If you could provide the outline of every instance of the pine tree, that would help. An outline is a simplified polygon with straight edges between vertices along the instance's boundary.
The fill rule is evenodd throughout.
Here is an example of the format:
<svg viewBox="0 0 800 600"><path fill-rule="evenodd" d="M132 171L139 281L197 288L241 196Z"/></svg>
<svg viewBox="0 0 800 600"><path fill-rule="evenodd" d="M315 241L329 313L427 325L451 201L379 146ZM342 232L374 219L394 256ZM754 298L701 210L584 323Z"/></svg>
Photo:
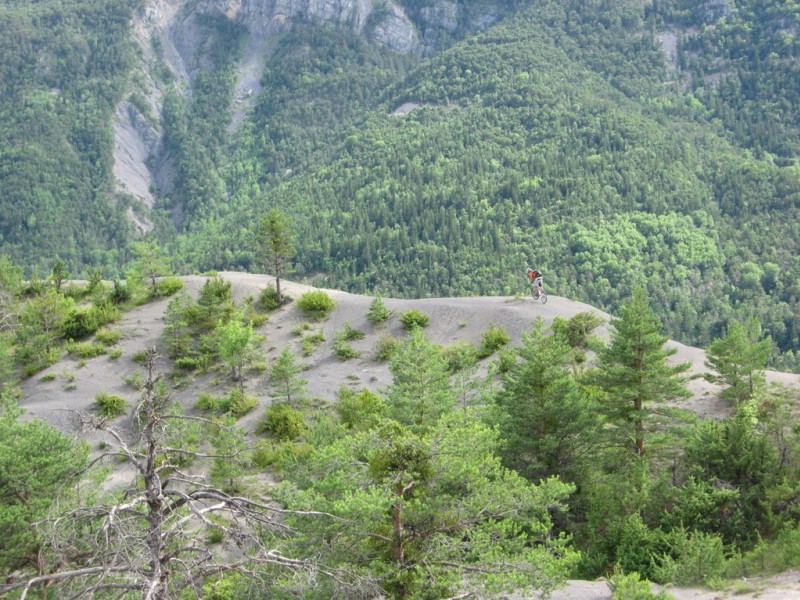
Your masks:
<svg viewBox="0 0 800 600"><path fill-rule="evenodd" d="M721 392L720 396L734 400L737 406L746 400L753 397L758 386L765 382L764 370L772 348L772 339L768 336L763 339L761 325L756 319L751 317L746 324L736 321L730 323L725 337L714 340L708 349L706 366L714 369L715 373L707 373L706 378L710 381L727 385L726 389Z"/></svg>
<svg viewBox="0 0 800 600"><path fill-rule="evenodd" d="M599 423L596 404L575 379L569 367L571 349L561 336L548 335L540 316L534 323L532 329L522 335L522 345L516 349L517 360L503 376L503 385L497 396L498 405L504 413L500 420L502 438L506 440L505 446L507 463L534 482L556 474L574 481L578 463L597 445Z"/></svg>
<svg viewBox="0 0 800 600"><path fill-rule="evenodd" d="M598 370L593 379L608 396L607 412L611 422L626 430L628 426L632 426L633 449L638 456L645 454L645 434L648 422L653 422L657 416L650 405L689 396L682 373L688 369L689 363L671 365L667 359L678 351L665 348L667 337L662 334L662 323L652 309L643 289L637 288L630 299L622 308L620 317L612 320L613 331L610 344L600 353Z"/></svg>
<svg viewBox="0 0 800 600"><path fill-rule="evenodd" d="M393 381L389 387L387 397L390 416L417 432L424 431L433 425L440 416L456 405L456 395L451 385L447 362L440 348L429 341L427 337L420 328L414 328L406 339L401 342L393 354L390 365Z"/></svg>
<svg viewBox="0 0 800 600"><path fill-rule="evenodd" d="M281 278L288 272L289 262L295 251L294 242L295 233L288 218L279 209L273 209L261 219L257 233L256 243L263 262L269 266L275 279L277 301L282 302L280 283Z"/></svg>

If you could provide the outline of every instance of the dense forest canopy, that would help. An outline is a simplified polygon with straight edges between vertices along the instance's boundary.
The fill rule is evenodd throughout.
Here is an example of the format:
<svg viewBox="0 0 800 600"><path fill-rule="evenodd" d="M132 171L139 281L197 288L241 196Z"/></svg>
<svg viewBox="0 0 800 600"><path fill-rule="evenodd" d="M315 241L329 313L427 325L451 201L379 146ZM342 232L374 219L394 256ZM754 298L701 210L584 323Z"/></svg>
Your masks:
<svg viewBox="0 0 800 600"><path fill-rule="evenodd" d="M499 21L481 31L455 30L431 55L400 54L351 33L299 22L275 38L253 109L238 128L228 127L236 105L233 86L247 31L222 17L203 18L205 68L194 74L191 96L176 88L165 93L162 126L175 174L172 188L161 195L152 215L156 233L180 271L216 268L259 269L251 244L259 217L275 207L291 216L300 236L292 276L347 290L412 297L518 293L528 263L542 268L551 290L614 311L637 283L646 287L673 338L706 346L733 320L757 316L776 344L774 364L794 369L800 341L798 321L798 203L800 199L797 2L789 1L714 3L681 0L581 2L540 1L503 3ZM2 248L31 271L47 271L58 256L77 274L99 266L109 275L124 273L134 232L123 215L131 199L113 192L111 118L115 104L139 90L136 48L125 33L138 2L107 2L93 10L84 4L40 2L30 6L5 1L0 25L15 35L3 38L2 128L6 131L0 182ZM407 2L410 17L419 20L423 3ZM393 114L404 102L419 106L406 115ZM463 2L462 25L478 6Z"/></svg>

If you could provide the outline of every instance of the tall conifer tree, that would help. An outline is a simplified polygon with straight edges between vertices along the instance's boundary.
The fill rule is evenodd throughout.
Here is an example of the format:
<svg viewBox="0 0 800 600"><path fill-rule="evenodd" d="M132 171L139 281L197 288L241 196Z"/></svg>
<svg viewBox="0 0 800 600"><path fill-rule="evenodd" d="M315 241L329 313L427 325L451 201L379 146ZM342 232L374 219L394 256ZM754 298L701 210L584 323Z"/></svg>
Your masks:
<svg viewBox="0 0 800 600"><path fill-rule="evenodd" d="M599 354L599 369L595 376L595 381L607 394L607 412L610 420L626 430L631 426L634 430L629 433L635 453L640 456L645 453L645 437L648 423L655 421L657 416L651 405L690 396L682 374L689 368L689 363L671 365L667 359L678 351L664 347L668 338L662 334L662 323L652 309L642 288L637 288L630 299L621 309L620 317L612 320L613 331L610 344Z"/></svg>

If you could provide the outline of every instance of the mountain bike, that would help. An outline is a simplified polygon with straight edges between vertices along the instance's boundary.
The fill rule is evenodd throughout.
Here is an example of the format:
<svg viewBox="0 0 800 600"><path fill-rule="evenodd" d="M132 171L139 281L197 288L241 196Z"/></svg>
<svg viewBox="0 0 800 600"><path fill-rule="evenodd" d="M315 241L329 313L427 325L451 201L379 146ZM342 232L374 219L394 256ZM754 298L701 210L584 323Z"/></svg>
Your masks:
<svg viewBox="0 0 800 600"><path fill-rule="evenodd" d="M540 300L545 305L547 301L547 294L545 290L537 285L531 285L531 294L534 300Z"/></svg>

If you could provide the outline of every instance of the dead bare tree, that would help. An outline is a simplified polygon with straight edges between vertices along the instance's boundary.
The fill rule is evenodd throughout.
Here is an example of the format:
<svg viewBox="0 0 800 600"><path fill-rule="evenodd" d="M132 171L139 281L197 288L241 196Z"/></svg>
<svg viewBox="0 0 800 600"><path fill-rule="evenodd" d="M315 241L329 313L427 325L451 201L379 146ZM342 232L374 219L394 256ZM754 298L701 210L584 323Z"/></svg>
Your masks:
<svg viewBox="0 0 800 600"><path fill-rule="evenodd" d="M264 500L230 495L206 483L205 477L186 473L178 460L188 454L206 458L215 457L168 446L166 440L171 420L195 418L170 413L169 398L155 371L157 353L153 350L148 353L145 365L147 373L141 400L134 412L136 436L131 440L106 422L93 419L93 426L107 432L113 440L112 450L104 454L128 462L137 472L133 482L111 503L77 508L49 521L48 567L40 570L39 576L8 582L0 588L0 594L20 589L22 600L34 586L59 586L59 598L93 597L99 591L116 591L123 597L132 592L147 600L162 600L179 597L185 588L193 588L198 594L210 577L234 571L261 585L268 586L265 576L272 566L298 574L298 579L311 580L319 576L331 577L340 589L351 589L354 597L373 597L377 589L373 583L321 565L310 557L294 558L281 554L282 541L293 532L281 522L281 514L288 512ZM226 543L216 548L203 537L213 530L221 534ZM326 518L335 518L322 513L303 512Z"/></svg>

